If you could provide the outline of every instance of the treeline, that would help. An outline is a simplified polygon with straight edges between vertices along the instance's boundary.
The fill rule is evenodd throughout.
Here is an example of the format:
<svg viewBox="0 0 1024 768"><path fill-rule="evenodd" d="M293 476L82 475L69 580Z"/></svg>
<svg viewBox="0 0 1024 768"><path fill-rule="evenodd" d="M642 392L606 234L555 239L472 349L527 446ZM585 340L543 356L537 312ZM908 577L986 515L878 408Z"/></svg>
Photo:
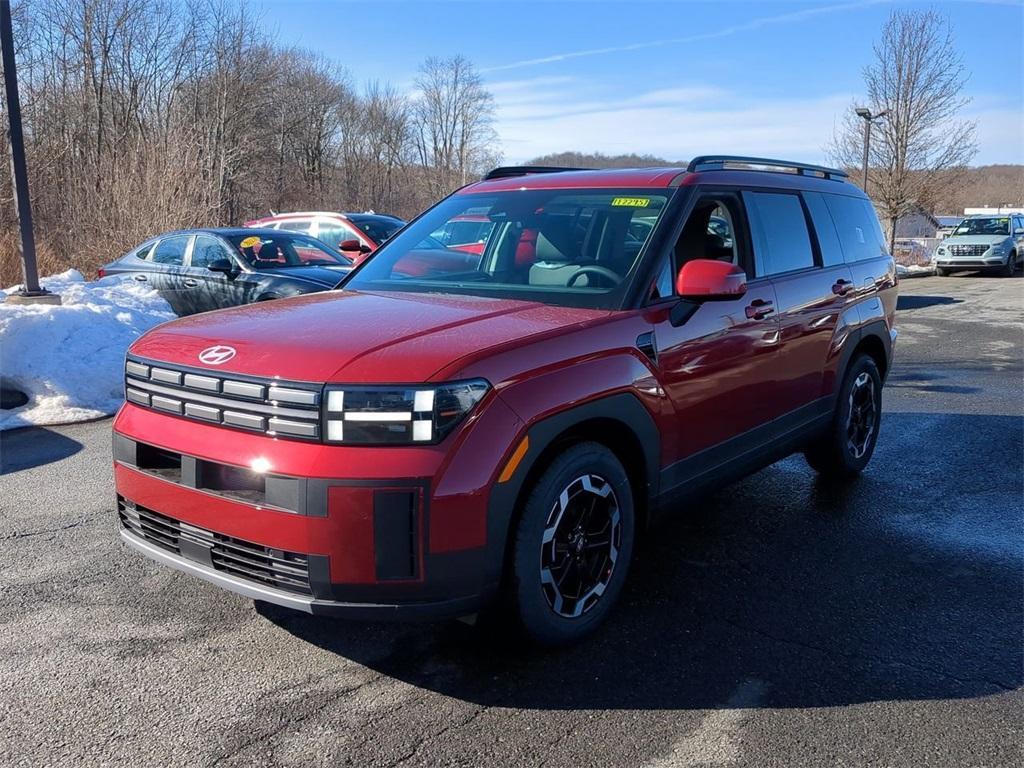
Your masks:
<svg viewBox="0 0 1024 768"><path fill-rule="evenodd" d="M424 60L408 93L387 82L355 83L342 67L322 56L275 41L243 0L23 0L14 10L16 51L41 270L44 274L74 266L86 272L152 234L175 228L236 224L272 209L376 210L411 217L439 196L495 165L501 155L493 125L493 100L471 63L459 56ZM20 281L7 160L0 163L0 286Z"/></svg>

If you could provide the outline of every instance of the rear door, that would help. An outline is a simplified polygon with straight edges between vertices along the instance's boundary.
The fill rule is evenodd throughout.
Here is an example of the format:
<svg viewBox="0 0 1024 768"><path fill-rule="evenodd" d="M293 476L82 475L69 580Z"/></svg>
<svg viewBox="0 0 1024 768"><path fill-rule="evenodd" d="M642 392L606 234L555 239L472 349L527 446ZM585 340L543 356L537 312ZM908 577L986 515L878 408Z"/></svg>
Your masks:
<svg viewBox="0 0 1024 768"><path fill-rule="evenodd" d="M780 376L773 386L779 411L778 433L784 433L830 410L831 404L824 396L825 372L841 350L839 330L847 305L855 299L852 273L844 261L836 232L821 196L790 191L745 191L744 198L751 222L758 275L770 279L775 289L779 327Z"/></svg>
<svg viewBox="0 0 1024 768"><path fill-rule="evenodd" d="M177 315L186 315L194 311L191 307L191 298L188 294L192 286L186 284L186 257L193 239L193 235L173 235L160 239L148 257L153 266L153 271L148 274L148 281L167 301Z"/></svg>

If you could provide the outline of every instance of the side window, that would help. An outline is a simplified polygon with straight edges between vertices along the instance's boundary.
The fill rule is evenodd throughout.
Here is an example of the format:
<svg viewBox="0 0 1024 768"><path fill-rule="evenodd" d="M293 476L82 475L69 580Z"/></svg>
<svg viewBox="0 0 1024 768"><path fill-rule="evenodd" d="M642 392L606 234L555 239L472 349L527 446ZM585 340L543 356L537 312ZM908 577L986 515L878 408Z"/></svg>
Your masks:
<svg viewBox="0 0 1024 768"><path fill-rule="evenodd" d="M283 221L277 226L278 230L306 233L310 231L312 221L307 219L305 220L293 220Z"/></svg>
<svg viewBox="0 0 1024 768"><path fill-rule="evenodd" d="M687 262L697 259L719 260L735 264L743 268L750 274L750 261L745 246L742 208L736 196L726 194L700 198L687 218L678 237L670 258L664 260L650 289L649 300L654 301L674 295L676 275Z"/></svg>
<svg viewBox="0 0 1024 768"><path fill-rule="evenodd" d="M802 204L799 197L794 194L778 193L743 192L754 242L756 270L757 276L768 276L811 267L815 264L813 251Z"/></svg>
<svg viewBox="0 0 1024 768"><path fill-rule="evenodd" d="M847 264L886 255L886 245L877 217L870 202L861 198L832 194L823 195L836 227Z"/></svg>
<svg viewBox="0 0 1024 768"><path fill-rule="evenodd" d="M829 267L843 264L845 259L833 219L822 194L815 192L804 192L803 195L809 211L821 253L823 265Z"/></svg>
<svg viewBox="0 0 1024 768"><path fill-rule="evenodd" d="M152 241L143 245L135 251L133 255L140 260L146 260L150 259L156 243Z"/></svg>
<svg viewBox="0 0 1024 768"><path fill-rule="evenodd" d="M206 268L211 263L219 259L230 259L230 256L219 240L212 236L197 236L192 252L190 263L192 267L201 268Z"/></svg>
<svg viewBox="0 0 1024 768"><path fill-rule="evenodd" d="M331 221L320 221L318 224L318 233L317 238L333 249L337 250L340 243L346 240L353 239L360 239L353 231L337 222Z"/></svg>
<svg viewBox="0 0 1024 768"><path fill-rule="evenodd" d="M191 236L186 235L163 238L156 246L151 256L151 261L160 264L178 266L183 265L186 251Z"/></svg>
<svg viewBox="0 0 1024 768"><path fill-rule="evenodd" d="M649 297L650 302L670 297L674 294L674 278L671 259L665 259L652 287L651 293Z"/></svg>

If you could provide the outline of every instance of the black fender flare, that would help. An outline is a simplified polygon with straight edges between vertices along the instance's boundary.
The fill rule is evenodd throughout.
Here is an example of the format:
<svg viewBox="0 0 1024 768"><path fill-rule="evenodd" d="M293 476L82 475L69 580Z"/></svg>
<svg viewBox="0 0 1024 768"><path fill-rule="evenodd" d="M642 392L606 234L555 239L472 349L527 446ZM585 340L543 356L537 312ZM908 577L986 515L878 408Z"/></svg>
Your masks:
<svg viewBox="0 0 1024 768"><path fill-rule="evenodd" d="M845 376L847 370L855 352L866 338L875 337L880 341L885 354L886 362L886 376L891 368L892 354L892 338L889 333L889 329L885 321L881 319L876 319L852 331L847 338L837 367L836 392L831 393L835 395Z"/></svg>
<svg viewBox="0 0 1024 768"><path fill-rule="evenodd" d="M633 393L620 392L583 403L539 420L528 427L525 434L529 439L529 448L508 482L494 484L489 494L487 512L487 583L499 584L504 569L510 533L516 512L516 506L527 480L538 466L537 462L561 436L575 427L594 420L610 420L618 422L633 432L641 448L646 487L639 489L648 501L657 497L660 476L661 454L660 433L651 414Z"/></svg>

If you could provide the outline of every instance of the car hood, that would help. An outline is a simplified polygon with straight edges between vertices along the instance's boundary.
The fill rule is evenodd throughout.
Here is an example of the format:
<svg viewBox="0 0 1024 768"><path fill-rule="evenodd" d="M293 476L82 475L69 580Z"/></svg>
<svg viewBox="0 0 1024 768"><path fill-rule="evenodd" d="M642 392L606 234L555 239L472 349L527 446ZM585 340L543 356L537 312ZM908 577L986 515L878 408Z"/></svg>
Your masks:
<svg viewBox="0 0 1024 768"><path fill-rule="evenodd" d="M950 236L941 242L939 246L958 245L996 245L1006 240L1010 236L1006 235L963 235L961 236Z"/></svg>
<svg viewBox="0 0 1024 768"><path fill-rule="evenodd" d="M212 370L301 381L359 383L411 383L428 381L432 375L469 355L504 345L520 345L528 338L607 317L608 311L566 308L523 301L434 294L331 292L261 303L178 319L154 328L131 346L131 354L156 360ZM223 365L211 366L198 361L199 352L216 345L232 346L237 354Z"/></svg>
<svg viewBox="0 0 1024 768"><path fill-rule="evenodd" d="M351 267L340 265L336 267L316 266L297 266L260 270L260 274L303 280L330 287L337 285L343 277L351 271Z"/></svg>

